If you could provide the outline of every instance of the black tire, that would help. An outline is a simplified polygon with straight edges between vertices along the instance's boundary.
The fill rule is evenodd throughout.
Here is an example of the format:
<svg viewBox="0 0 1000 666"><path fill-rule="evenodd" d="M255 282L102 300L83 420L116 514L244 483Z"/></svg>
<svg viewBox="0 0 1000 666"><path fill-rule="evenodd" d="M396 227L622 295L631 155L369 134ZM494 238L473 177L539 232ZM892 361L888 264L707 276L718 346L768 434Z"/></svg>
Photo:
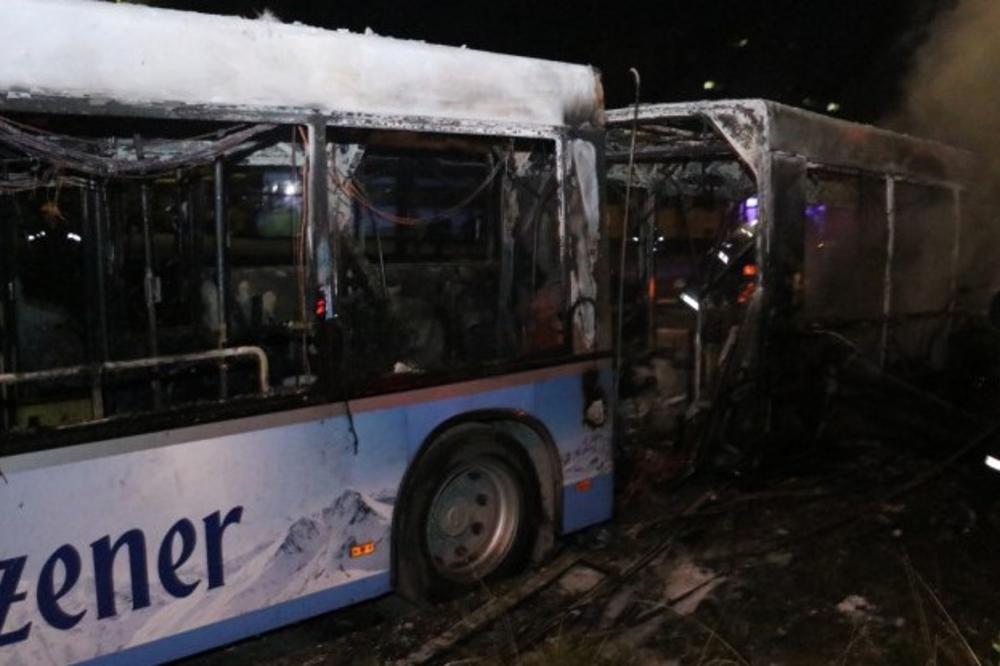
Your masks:
<svg viewBox="0 0 1000 666"><path fill-rule="evenodd" d="M395 556L397 591L416 601L435 601L454 597L489 581L509 575L522 569L528 561L537 531L539 514L539 487L534 469L521 448L512 438L487 426L472 425L459 428L431 444L429 449L421 455L407 480L398 514ZM440 552L441 539L432 547L432 535L438 527L431 520L431 511L443 491L452 486L469 470L487 469L510 480L517 498L516 526L512 528L508 544L482 560L484 567L470 566L469 570L460 570L447 566L433 551Z"/></svg>

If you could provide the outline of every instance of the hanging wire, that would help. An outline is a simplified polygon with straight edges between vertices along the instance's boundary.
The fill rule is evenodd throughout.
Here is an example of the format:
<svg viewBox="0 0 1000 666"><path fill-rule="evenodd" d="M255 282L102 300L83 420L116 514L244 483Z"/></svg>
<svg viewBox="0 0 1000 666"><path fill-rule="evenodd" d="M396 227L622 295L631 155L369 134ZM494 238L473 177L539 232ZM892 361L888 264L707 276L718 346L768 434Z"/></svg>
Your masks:
<svg viewBox="0 0 1000 666"><path fill-rule="evenodd" d="M188 168L211 162L234 151L251 139L274 129L276 125L260 124L235 128L213 141L201 141L201 145L185 154L171 157L128 160L107 157L64 145L60 141L74 141L86 145L87 143L52 133L0 116L0 142L14 147L30 155L41 156L53 164L57 169L77 172L100 177L147 177L183 168ZM91 141L90 146L104 147Z"/></svg>
<svg viewBox="0 0 1000 666"><path fill-rule="evenodd" d="M330 181L333 186L373 215L397 225L406 226L419 226L436 222L467 207L488 188L503 169L504 161L499 159L486 177L472 192L457 203L430 217L410 217L396 215L380 209L373 204L363 186L354 179L341 179L331 171L330 176Z"/></svg>
<svg viewBox="0 0 1000 666"><path fill-rule="evenodd" d="M614 391L615 399L614 403L617 410L623 347L624 284L625 280L626 251L628 239L628 227L630 211L630 201L634 168L640 99L640 90L641 80L640 75L636 68L629 68L633 77L635 90L635 97L626 186L622 230L619 264L617 328L615 364L615 372L619 375L616 379Z"/></svg>

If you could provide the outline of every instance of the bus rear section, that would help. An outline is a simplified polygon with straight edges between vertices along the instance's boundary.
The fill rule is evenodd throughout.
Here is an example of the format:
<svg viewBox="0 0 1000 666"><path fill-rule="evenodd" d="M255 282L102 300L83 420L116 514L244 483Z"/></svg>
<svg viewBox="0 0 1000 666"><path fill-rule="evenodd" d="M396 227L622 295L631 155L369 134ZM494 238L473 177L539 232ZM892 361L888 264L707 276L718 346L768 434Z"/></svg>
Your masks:
<svg viewBox="0 0 1000 666"><path fill-rule="evenodd" d="M94 33L21 45L50 67L0 68L0 320L3 347L0 392L0 662L15 664L101 662L150 663L174 659L397 589L413 596L441 598L544 557L558 536L611 517L612 377L600 177L603 156L599 80L590 68L377 38L103 3L13 2L4 8L3 48L18 48L17 24L45 14L56 31L87 20ZM255 67L236 68L209 93L190 72L160 71L143 48L184 33L192 67L211 77L219 47L246 54ZM94 61L88 73L63 82L57 66L113 48L125 49L114 77ZM303 71L324 72L315 80L286 89L267 54L278 50ZM99 36L126 20L129 42L113 47ZM358 48L381 57L358 62L335 56ZM425 63L417 71L388 66L401 58ZM146 83L157 78L173 97L162 99ZM392 81L392 87L354 86L361 81ZM495 77L457 77L466 70Z"/></svg>
<svg viewBox="0 0 1000 666"><path fill-rule="evenodd" d="M954 334L985 301L979 273L986 244L978 243L976 165L971 155L944 145L763 100L716 100L652 105L608 111L608 194L612 233L624 248L626 297L623 316L626 356L632 360L622 407L626 430L637 433L682 475L709 460L749 475L772 467L826 436L827 416L840 406L879 422L940 432L945 428L938 404L908 386L939 384L955 364ZM928 416L916 426L915 400ZM632 205L624 211L626 189Z"/></svg>

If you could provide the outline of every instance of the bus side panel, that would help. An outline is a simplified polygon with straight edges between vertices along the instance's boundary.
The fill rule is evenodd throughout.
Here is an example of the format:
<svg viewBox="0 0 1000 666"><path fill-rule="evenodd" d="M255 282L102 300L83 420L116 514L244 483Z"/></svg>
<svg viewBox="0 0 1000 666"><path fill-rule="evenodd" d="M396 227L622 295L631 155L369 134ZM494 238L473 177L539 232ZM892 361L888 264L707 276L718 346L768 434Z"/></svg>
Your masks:
<svg viewBox="0 0 1000 666"><path fill-rule="evenodd" d="M7 481L0 483L0 660L13 665L77 662L100 657L119 663L150 663L180 657L389 591L391 521L399 485L420 444L440 423L466 412L488 409L520 410L535 416L549 429L559 448L564 473L564 529L575 529L610 516L610 428L584 424L583 366L525 374L359 401L352 420L336 405L0 459ZM208 437L206 428L223 429Z"/></svg>
<svg viewBox="0 0 1000 666"><path fill-rule="evenodd" d="M356 446L347 418L339 416L32 469L7 472L7 483L0 482L0 662L7 664L69 663L119 652L118 659L131 663L160 661L194 652L389 591L391 496L407 464L403 413L388 410L360 416L365 430L380 433ZM0 468L27 467L24 460L0 460ZM164 433L147 435L153 441Z"/></svg>

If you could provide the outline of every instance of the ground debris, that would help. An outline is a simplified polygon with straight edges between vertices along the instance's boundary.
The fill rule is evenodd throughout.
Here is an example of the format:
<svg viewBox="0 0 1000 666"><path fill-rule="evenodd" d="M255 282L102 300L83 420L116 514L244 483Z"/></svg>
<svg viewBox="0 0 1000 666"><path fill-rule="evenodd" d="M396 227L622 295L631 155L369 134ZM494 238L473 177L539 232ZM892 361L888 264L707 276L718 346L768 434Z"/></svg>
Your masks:
<svg viewBox="0 0 1000 666"><path fill-rule="evenodd" d="M726 578L717 574L709 569L701 567L688 558L683 558L675 562L669 562L658 567L658 572L665 580L665 590L664 597L676 613L683 616L693 613L715 588L724 582Z"/></svg>
<svg viewBox="0 0 1000 666"><path fill-rule="evenodd" d="M836 610L851 620L856 622L868 620L874 617L876 609L868 600L859 595L849 595L835 606Z"/></svg>
<svg viewBox="0 0 1000 666"><path fill-rule="evenodd" d="M517 587L501 597L494 598L450 628L445 632L431 639L405 658L397 662L400 666L427 663L495 620L555 580L575 564L581 558L577 553L567 552L530 576Z"/></svg>
<svg viewBox="0 0 1000 666"><path fill-rule="evenodd" d="M564 592L571 595L577 595L582 594L588 591L598 584L605 576L605 574L591 567L584 565L578 565L571 568L567 571L558 579L557 583L560 589Z"/></svg>

